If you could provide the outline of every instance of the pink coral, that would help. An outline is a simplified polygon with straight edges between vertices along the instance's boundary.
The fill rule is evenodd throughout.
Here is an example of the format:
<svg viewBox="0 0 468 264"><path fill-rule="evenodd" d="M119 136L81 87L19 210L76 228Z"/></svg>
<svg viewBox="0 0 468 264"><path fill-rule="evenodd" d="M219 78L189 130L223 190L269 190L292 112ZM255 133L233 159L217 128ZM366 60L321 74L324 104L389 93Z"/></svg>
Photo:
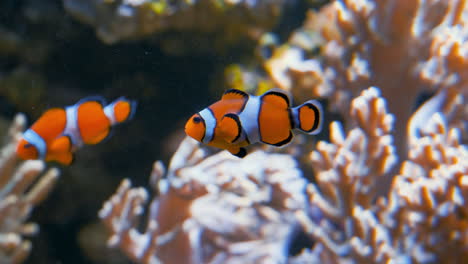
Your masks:
<svg viewBox="0 0 468 264"><path fill-rule="evenodd" d="M150 224L144 238L139 240L132 221L142 209L141 205L146 192L133 189L125 181L115 196L103 208L101 216L113 234L110 243L121 247L135 260L146 264L150 260L211 263L218 262L364 263L462 263L466 257L468 244L466 200L468 196L468 149L464 142L467 137L466 74L466 1L338 0L316 13L310 13L302 29L297 31L288 42L276 48L272 57L263 63L273 83L302 99L318 96L328 99L332 110L338 110L343 121L330 123L330 140L318 142L314 151L305 157L314 169L314 182L305 183L293 165L292 155L274 154L258 151L242 160L232 160L225 151L206 158L203 150L186 140L174 156L167 173L163 173L162 166L157 163L152 183L156 193L148 214ZM288 257L285 252L292 235L292 227L298 222L313 242L296 257ZM435 94L414 112L414 106L421 93L428 91ZM320 41L304 38L304 32L311 29L321 31ZM310 56L311 47L323 41L324 45L320 56ZM278 166L282 181L272 181L270 166ZM306 185L308 202L304 202L302 191ZM293 145L282 151L288 153L298 145ZM180 209L174 214L172 203ZM275 234L268 232L271 228L277 230Z"/></svg>
<svg viewBox="0 0 468 264"><path fill-rule="evenodd" d="M265 62L265 67L276 84L281 87L303 97L318 96L330 99L332 109L338 110L344 118L348 118L349 103L361 90L371 86L377 86L387 100L390 111L396 116L395 135L399 149L404 149L406 125L412 113L414 105L421 92L434 91L449 88L456 88L466 96L467 90L464 85L465 75L464 70L467 66L466 33L465 1L450 0L446 1L429 0L425 1L385 0L379 1L363 0L357 1L342 0L332 2L317 14L311 12L303 28L291 37L290 41L275 51L273 57ZM319 57L308 57L307 52L296 40L297 35L311 29L320 31L325 43Z"/></svg>
<svg viewBox="0 0 468 264"><path fill-rule="evenodd" d="M359 263L397 263L410 261L420 263L460 263L466 257L464 253L468 247L467 218L465 207L468 191L465 181L468 175L468 148L460 143L460 130L454 127L450 129L448 121L443 113L434 111L429 120L412 139L409 148L408 159L401 164L400 173L394 177L387 197L376 197L377 181L389 171L390 166L395 162L391 138L384 133L389 129L380 129L378 124L389 124L385 119L390 120L383 103L379 109L374 102L383 101L372 87L352 101L351 115L357 125L345 137L341 128L332 123L332 143L320 142L310 158L316 164L317 182L309 185L308 192L311 203L318 206L326 216L320 223L314 222L310 216L301 211L296 213L307 232L317 241L312 250L302 253L311 258L325 260L329 263L340 263L347 260L353 260ZM367 113L366 122L360 122L363 113ZM369 151L368 147L373 145L378 147ZM374 131L374 136L363 131ZM456 96L443 98L454 100ZM429 111L423 107L420 111Z"/></svg>
<svg viewBox="0 0 468 264"><path fill-rule="evenodd" d="M293 211L305 209L305 182L292 157L282 154L268 154L258 150L241 160L224 151L205 158L205 154L192 139L186 137L172 159L167 173L161 163L156 161L151 178L151 184L156 194L149 207L147 226L142 234L137 228L143 204L147 198L147 192L141 188L131 188L129 180L124 180L115 195L106 203L100 212L100 216L112 234L108 245L121 247L132 259L141 263L221 263L269 263L286 260L289 240L296 229L297 223Z"/></svg>

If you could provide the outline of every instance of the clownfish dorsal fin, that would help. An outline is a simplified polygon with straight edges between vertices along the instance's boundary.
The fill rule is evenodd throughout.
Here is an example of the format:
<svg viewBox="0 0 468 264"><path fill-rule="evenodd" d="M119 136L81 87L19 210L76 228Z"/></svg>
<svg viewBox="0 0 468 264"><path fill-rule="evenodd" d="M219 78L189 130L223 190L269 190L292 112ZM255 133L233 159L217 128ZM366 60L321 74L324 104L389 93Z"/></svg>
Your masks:
<svg viewBox="0 0 468 264"><path fill-rule="evenodd" d="M289 108L291 104L291 100L289 94L285 91L277 88L273 88L266 92L261 96L262 102L270 104L275 105L280 108L285 109Z"/></svg>
<svg viewBox="0 0 468 264"><path fill-rule="evenodd" d="M221 99L222 100L232 100L239 99L244 100L248 98L250 96L245 92L240 90L234 89L228 89L223 95Z"/></svg>
<svg viewBox="0 0 468 264"><path fill-rule="evenodd" d="M80 105L87 102L95 102L99 103L103 107L107 105L107 102L105 98L101 96L97 95L92 95L94 96L88 96L79 100L75 105L79 106Z"/></svg>
<svg viewBox="0 0 468 264"><path fill-rule="evenodd" d="M219 127L221 133L220 137L221 135L228 143L232 143L236 141L236 140L240 138L242 132L242 128L239 116L233 113L229 113L225 115L224 115L220 122Z"/></svg>
<svg viewBox="0 0 468 264"><path fill-rule="evenodd" d="M71 152L72 147L72 143L70 137L66 136L62 136L52 141L50 145L49 150L52 153L56 153Z"/></svg>

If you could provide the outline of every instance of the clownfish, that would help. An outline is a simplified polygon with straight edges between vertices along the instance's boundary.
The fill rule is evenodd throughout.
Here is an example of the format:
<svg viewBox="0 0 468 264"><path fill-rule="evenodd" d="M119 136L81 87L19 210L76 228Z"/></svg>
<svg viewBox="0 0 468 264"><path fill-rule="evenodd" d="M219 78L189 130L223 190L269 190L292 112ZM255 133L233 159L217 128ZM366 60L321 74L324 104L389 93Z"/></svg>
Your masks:
<svg viewBox="0 0 468 264"><path fill-rule="evenodd" d="M73 153L80 147L86 144L90 145L98 143L109 136L112 126L131 119L136 109L136 102L122 97L107 105L105 103L104 99L100 97L89 97L81 100L74 105L63 108L52 108L48 110L28 129L23 134L17 145L16 152L19 157L25 160L32 159L39 159L47 161L54 161L66 165L70 165L74 159Z"/></svg>
<svg viewBox="0 0 468 264"><path fill-rule="evenodd" d="M247 155L246 146L258 142L276 146L282 146L290 142L293 137L292 130L297 129L308 134L316 134L321 132L323 113L320 103L314 100L308 101L297 107L290 107L291 100L287 93L279 89L272 89L259 96L250 95L240 90L231 89L226 91L220 100L192 116L185 125L185 131L187 135L207 145L227 150L234 155L241 158Z"/></svg>

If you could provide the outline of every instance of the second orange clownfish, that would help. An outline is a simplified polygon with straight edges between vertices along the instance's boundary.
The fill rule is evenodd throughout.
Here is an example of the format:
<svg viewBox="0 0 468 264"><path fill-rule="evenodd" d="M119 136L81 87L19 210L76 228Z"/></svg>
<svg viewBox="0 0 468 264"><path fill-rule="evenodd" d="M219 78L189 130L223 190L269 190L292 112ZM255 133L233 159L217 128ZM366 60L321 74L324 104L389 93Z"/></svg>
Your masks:
<svg viewBox="0 0 468 264"><path fill-rule="evenodd" d="M108 136L113 125L121 123L128 120L133 116L136 106L136 102L122 97L107 105L101 97L84 98L74 105L63 108L52 108L45 112L29 129L25 131L17 146L16 152L19 157L23 159L41 159L47 161L55 161L65 165L71 164L73 160L73 152L77 149L85 144L96 144L100 142Z"/></svg>
<svg viewBox="0 0 468 264"><path fill-rule="evenodd" d="M310 100L296 107L291 107L289 97L284 91L277 89L270 90L260 96L253 96L239 90L231 89L224 93L221 100L193 115L186 123L185 130L187 135L205 144L227 150L237 157L244 157L247 153L245 147L256 142L262 142L270 145L281 146L290 142L293 136L291 130L296 129L309 134L316 134L320 132L322 124L323 112L320 103L314 100Z"/></svg>

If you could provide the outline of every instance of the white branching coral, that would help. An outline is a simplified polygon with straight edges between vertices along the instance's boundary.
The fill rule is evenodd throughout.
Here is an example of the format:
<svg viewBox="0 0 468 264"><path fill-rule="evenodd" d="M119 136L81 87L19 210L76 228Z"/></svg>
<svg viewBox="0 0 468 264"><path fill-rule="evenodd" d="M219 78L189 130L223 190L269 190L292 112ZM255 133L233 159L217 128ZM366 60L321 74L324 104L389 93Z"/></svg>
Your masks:
<svg viewBox="0 0 468 264"><path fill-rule="evenodd" d="M409 152L409 159L403 163L400 174L396 176L391 189L393 193L391 197L399 200L392 203L399 202L401 207L399 212L410 236L414 237L421 248L428 252L423 256L428 257L437 262L452 263L462 263L468 256L467 252L468 248L468 211L466 207L466 202L468 198L468 149L466 145L460 144L461 137L459 128L450 128L444 115L440 113L435 113Z"/></svg>
<svg viewBox="0 0 468 264"><path fill-rule="evenodd" d="M464 106L462 97L459 93L430 99L442 102L436 104L430 101L418 110L431 113L428 122L420 126L417 133L412 133L409 148L408 159L401 164L400 173L394 176L388 196L384 197L376 197L377 184L389 170L389 165L395 163L392 143L387 134L391 129L391 119L383 103L370 103L382 101L375 88L370 88L353 100L351 114L356 126L344 136L343 131L333 124L331 131L332 137L331 143L320 142L311 157L317 171L317 182L309 184L308 191L311 204L320 208L325 217L316 223L305 211L298 211L296 215L312 238L317 242L311 251L305 251L302 257L334 263L463 263L468 247L468 213L466 209L468 169L468 148L460 143L460 129L451 126L446 117L457 110L443 111L443 105L457 101L459 107ZM362 113L366 113L366 122L361 122ZM369 151L368 146L377 146L376 151ZM362 137L356 137L357 131L362 131ZM429 108L437 105L440 108Z"/></svg>
<svg viewBox="0 0 468 264"><path fill-rule="evenodd" d="M340 112L345 119L349 118L349 103L361 90L371 86L377 86L388 103L389 110L397 117L395 121L395 138L400 151L404 147L406 125L414 110L414 106L421 92L435 92L450 88L458 89L465 97L468 93L466 88L467 48L467 8L465 0L428 0L424 1L410 0L381 0L377 1L367 0L335 0L317 13L310 12L304 26L293 35L288 43L275 50L271 59L265 62L265 67L276 84L283 89L290 90L297 96L305 98L317 96L329 99L331 108ZM297 41L298 36L311 31L319 31L324 43L319 56L313 57L302 42Z"/></svg>
<svg viewBox="0 0 468 264"><path fill-rule="evenodd" d="M319 142L316 150L310 155L316 174L316 183L309 184L308 189L311 204L319 207L325 217L320 224L314 222L309 219L304 211L298 211L297 216L304 224L306 231L313 235L314 239L337 255L349 254L352 245L347 243L361 230L354 214L357 208L371 209L377 196L377 185L396 162L391 133L393 116L387 113L385 102L380 96L377 88L372 87L362 92L361 96L352 101L351 115L358 125L345 136L343 129L338 122L331 123L331 143ZM364 236L367 232L361 232Z"/></svg>
<svg viewBox="0 0 468 264"><path fill-rule="evenodd" d="M129 180L124 180L116 193L103 207L99 214L112 235L109 241L110 246L119 246L131 259L141 263L282 263L286 261L290 240L298 225L293 212L306 209L305 182L295 162L289 155L279 154L270 154L260 151L254 152L243 159L239 159L224 151L208 157L193 139L186 138L172 159L167 173L161 162L156 162L150 180L155 196L151 203L147 212L148 220L144 232L138 230L139 222L143 209L143 204L148 198L147 192L141 188L131 188Z"/></svg>
<svg viewBox="0 0 468 264"><path fill-rule="evenodd" d="M35 223L26 222L31 213L32 209L45 198L50 191L59 176L59 172L57 168L50 169L44 173L45 165L42 161L28 161L20 163L15 152L16 144L20 137L25 124L25 117L22 115L17 115L9 132L9 138L7 144L1 149L0 160L0 263L22 263L28 256L32 246L30 241L24 238L24 236L29 236L38 232L39 228Z"/></svg>

